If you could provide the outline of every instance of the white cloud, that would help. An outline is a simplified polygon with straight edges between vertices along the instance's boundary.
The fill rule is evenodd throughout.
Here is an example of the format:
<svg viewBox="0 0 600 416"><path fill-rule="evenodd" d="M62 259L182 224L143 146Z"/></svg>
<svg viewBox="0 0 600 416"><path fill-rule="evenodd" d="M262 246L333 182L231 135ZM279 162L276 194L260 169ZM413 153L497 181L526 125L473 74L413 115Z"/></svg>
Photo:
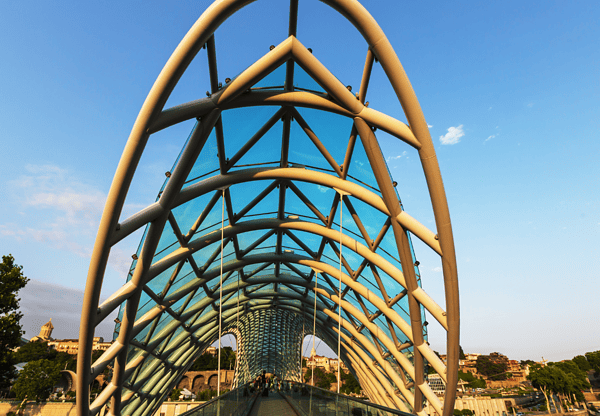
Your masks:
<svg viewBox="0 0 600 416"><path fill-rule="evenodd" d="M496 137L496 135L490 135L485 141L487 142L488 141Z"/></svg>
<svg viewBox="0 0 600 416"><path fill-rule="evenodd" d="M11 203L25 211L23 217L26 223L8 223L0 224L0 235L11 237L19 241L34 241L50 245L54 248L65 250L85 258L91 257L94 240L106 199L106 194L93 186L82 182L65 169L54 165L27 165L24 169L25 173L9 183L10 192L7 196ZM109 261L110 266L120 273L127 274L132 258L117 247L113 247ZM138 206L127 206L126 211L138 210Z"/></svg>
<svg viewBox="0 0 600 416"><path fill-rule="evenodd" d="M441 266L440 266L433 268L432 271L435 272L442 272L442 270L443 270Z"/></svg>
<svg viewBox="0 0 600 416"><path fill-rule="evenodd" d="M320 192L322 193L326 193L330 188L319 185L317 186Z"/></svg>
<svg viewBox="0 0 600 416"><path fill-rule="evenodd" d="M452 145L456 144L460 142L460 138L464 136L463 124L456 127L449 127L447 133L439 138L441 145Z"/></svg>
<svg viewBox="0 0 600 416"><path fill-rule="evenodd" d="M397 160L405 156L406 156L407 152L405 151L404 151L399 155L395 156L391 156L386 159L387 162L394 161L392 160Z"/></svg>
<svg viewBox="0 0 600 416"><path fill-rule="evenodd" d="M433 128L433 125L427 124L429 125L427 125L429 129Z"/></svg>

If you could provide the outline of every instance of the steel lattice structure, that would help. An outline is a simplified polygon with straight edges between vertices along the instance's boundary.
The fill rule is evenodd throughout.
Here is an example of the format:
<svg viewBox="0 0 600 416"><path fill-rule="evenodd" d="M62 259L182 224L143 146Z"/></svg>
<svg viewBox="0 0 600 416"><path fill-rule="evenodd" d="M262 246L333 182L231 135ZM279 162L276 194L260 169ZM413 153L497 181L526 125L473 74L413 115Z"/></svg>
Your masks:
<svg viewBox="0 0 600 416"><path fill-rule="evenodd" d="M252 0L217 0L204 12L178 46L154 84L136 120L111 186L90 265L81 320L77 391L78 415L96 415L105 404L110 404L110 415L152 415L197 356L218 339L220 316L223 332L236 335L238 348L236 383L244 383L263 368L288 378L299 377L302 336L312 333L314 317L317 335L335 351L340 336L340 356L374 403L422 415L425 399L443 416L452 414L457 382L459 326L458 286L452 229L440 172L427 124L407 77L389 41L369 13L355 0L322 0L355 25L368 44L360 89L355 93L342 83L297 39L298 0L290 0L289 37L233 79L219 83L214 32L230 16ZM126 220L120 218L127 192L146 144L153 134L192 119L197 121L155 202ZM431 199L436 229L431 231L404 211L375 135L378 129L401 140L398 145L418 153ZM100 305L99 298L110 249L134 231L146 227L125 285ZM207 97L166 109L165 103L190 63L202 48L206 46L211 89ZM444 276L445 310L423 290L410 236L418 238L441 257ZM372 66L381 64L405 113L407 124L365 104ZM94 364L90 360L95 327L118 308L119 312L113 345ZM427 344L425 312L437 320L447 332L447 368ZM90 405L88 385L114 359L113 380ZM444 407L426 383L425 366L430 365L447 381Z"/></svg>

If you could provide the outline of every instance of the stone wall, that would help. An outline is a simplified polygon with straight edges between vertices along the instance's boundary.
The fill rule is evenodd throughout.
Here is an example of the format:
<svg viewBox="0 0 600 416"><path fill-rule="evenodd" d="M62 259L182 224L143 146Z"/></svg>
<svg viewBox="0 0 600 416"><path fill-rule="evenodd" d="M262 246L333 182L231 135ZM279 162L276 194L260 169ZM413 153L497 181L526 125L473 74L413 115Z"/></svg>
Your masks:
<svg viewBox="0 0 600 416"><path fill-rule="evenodd" d="M217 388L218 371L190 371L186 372L176 387L181 389L185 388L194 393L198 393L200 391L209 389L216 390ZM235 374L235 370L221 370L221 389L231 389Z"/></svg>
<svg viewBox="0 0 600 416"><path fill-rule="evenodd" d="M23 411L23 416L77 416L76 408L74 402L62 403L43 403L37 404L34 402L28 402ZM5 415L9 412L17 413L21 401L13 401L11 402L0 402L0 415Z"/></svg>

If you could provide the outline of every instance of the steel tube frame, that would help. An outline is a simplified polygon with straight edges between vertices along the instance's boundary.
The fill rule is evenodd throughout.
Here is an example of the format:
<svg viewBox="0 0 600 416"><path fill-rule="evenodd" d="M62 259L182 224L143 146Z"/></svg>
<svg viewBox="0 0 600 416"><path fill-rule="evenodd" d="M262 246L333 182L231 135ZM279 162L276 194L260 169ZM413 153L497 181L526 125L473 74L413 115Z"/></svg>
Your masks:
<svg viewBox="0 0 600 416"><path fill-rule="evenodd" d="M214 293L207 292L213 271L199 269L193 262L192 254L208 244L175 230L182 247L153 265L153 256L166 222L173 222L172 209L219 187L260 180L275 180L280 189L279 219L236 223L240 216L225 229L235 248L236 260L227 264L227 272L241 270L245 265L266 262L275 264L276 276L272 279L247 278L241 285L246 300L241 302L238 290L236 314L257 297L247 289L265 283L275 283L272 298L308 301L290 286L294 294L278 291L278 286L292 284L310 289L310 283L301 277L287 281L278 275L280 264L316 267L347 286L344 292L321 288L315 291L315 298L328 299L377 337L414 380L414 397L405 387L400 389L413 411L422 415L423 394L443 416L450 416L453 406L442 408L424 380L424 359L432 364L447 381L445 404L453 404L457 381L459 322L458 288L453 239L446 199L434 149L425 120L413 90L394 51L377 24L356 0L322 0L347 18L362 34L369 46L358 98L346 89L296 38L297 1L292 0L289 37L221 90L217 86L214 32L226 18L253 0L217 0L200 18L184 38L163 69L142 107L126 146L107 199L90 265L82 312L77 389L77 410L80 416L99 412L98 403L111 399L110 414L121 415L122 405L131 403L133 396L140 405L135 413L141 415L156 406L158 396L162 399L179 373L211 338L214 331L204 332L202 343L192 347L199 323L178 335L161 355L173 354L169 377L145 378L151 391L143 396L131 391L122 396L125 380L151 353L144 351L128 361L128 347L137 333L164 313L172 315L174 328L184 326L184 316L192 318L199 305L186 303L187 314L176 314L168 306L177 300L172 296L158 299L145 285L165 267L189 259L201 282L178 292L179 299L202 286L207 293L206 307L214 306ZM283 254L281 250L282 235L295 230L322 236L323 242L336 240L331 225L336 203L344 203L344 198L336 199L324 225L283 219L287 183L293 189L293 181L303 181L342 190L392 218L391 224L403 272L366 246L340 232L340 243L370 263L378 266L406 289L395 298L408 297L411 321L407 323L382 299L341 270L342 261L350 274L351 269L340 254L340 270L320 260L322 249L312 258ZM284 147L280 169L252 169L240 172L226 173L236 162L226 162L222 149L219 156L221 174L183 189L183 183L212 129L216 126L219 145L224 150L220 114L223 110L256 105L280 105L284 123ZM193 117L201 119L158 201L122 223L118 222L128 189L150 134ZM428 187L436 223L436 235L403 211L396 196L372 128L377 127L399 138L418 151ZM387 384L377 382L381 370L399 387L405 384L381 353L351 322L332 313L328 303L317 302L324 314L341 325L353 338L341 333L346 356L373 400L408 409ZM151 224L131 280L99 307L99 297L110 248L132 232L146 224ZM294 108L303 106L344 115L355 120L344 165L338 166L322 143ZM208 42L212 93L210 97L163 111L163 107L177 82L201 47ZM441 256L447 309L443 310L420 288L413 268L408 232L413 233ZM294 116L338 176L288 166L286 144L289 140L289 116ZM380 62L402 104L409 126L364 105L371 69L375 60ZM397 343L381 333L371 319L342 298L349 290L367 299L406 336L414 347L414 366L409 363ZM345 180L352 146L359 135L382 194L381 198L362 186ZM95 326L120 304L125 305L118 339L92 367L91 349ZM425 307L447 331L448 364L446 372L423 338L420 306ZM278 236L275 255L248 256L239 250L237 234L258 229L273 229ZM283 63L287 65L285 91L245 93L253 84ZM113 381L90 407L88 386L92 376L113 359L115 363ZM293 91L293 62L321 83L329 96ZM143 290L157 301L157 307L136 320L137 307ZM277 121L273 116L235 157L240 158ZM147 346L171 336L164 328L149 338ZM328 339L334 338L337 327L320 323ZM382 369L374 368L363 349L375 358ZM226 198L230 220L234 217L228 192ZM219 307L229 305L230 301L219 302ZM361 347L354 348L355 340L360 340ZM229 285L219 289L228 293ZM366 236L367 245L374 243Z"/></svg>

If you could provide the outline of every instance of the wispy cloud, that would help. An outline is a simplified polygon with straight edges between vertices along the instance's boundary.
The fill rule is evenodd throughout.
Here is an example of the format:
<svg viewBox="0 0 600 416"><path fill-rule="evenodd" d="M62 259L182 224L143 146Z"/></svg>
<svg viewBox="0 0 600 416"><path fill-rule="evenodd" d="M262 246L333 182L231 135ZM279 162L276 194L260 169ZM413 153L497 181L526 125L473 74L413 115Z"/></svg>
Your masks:
<svg viewBox="0 0 600 416"><path fill-rule="evenodd" d="M488 141L496 137L496 135L490 135L485 141L487 142Z"/></svg>
<svg viewBox="0 0 600 416"><path fill-rule="evenodd" d="M427 124L429 125L427 125L429 129L433 128L433 125Z"/></svg>
<svg viewBox="0 0 600 416"><path fill-rule="evenodd" d="M465 135L462 124L456 127L449 127L446 134L442 136L440 136L439 140L442 145L452 145L456 144L460 142L460 138Z"/></svg>
<svg viewBox="0 0 600 416"><path fill-rule="evenodd" d="M19 224L13 222L0 224L0 234L14 238L19 241L34 241L50 245L55 248L67 250L79 256L87 258L91 256L94 239L106 199L106 194L92 185L82 182L72 172L55 165L26 165L24 169L24 174L9 183L10 195L7 196L11 203L22 210L28 222ZM116 246L110 258L110 265L120 272L128 270L131 258L120 253Z"/></svg>
<svg viewBox="0 0 600 416"><path fill-rule="evenodd" d="M318 189L321 193L326 193L330 188L319 185L317 185Z"/></svg>
<svg viewBox="0 0 600 416"><path fill-rule="evenodd" d="M405 156L406 156L407 152L408 151L403 151L402 153L396 156L390 156L386 158L386 160L388 163L392 161L400 159Z"/></svg>
<svg viewBox="0 0 600 416"><path fill-rule="evenodd" d="M432 271L435 272L442 272L442 270L443 270L441 266L440 266L433 268Z"/></svg>

